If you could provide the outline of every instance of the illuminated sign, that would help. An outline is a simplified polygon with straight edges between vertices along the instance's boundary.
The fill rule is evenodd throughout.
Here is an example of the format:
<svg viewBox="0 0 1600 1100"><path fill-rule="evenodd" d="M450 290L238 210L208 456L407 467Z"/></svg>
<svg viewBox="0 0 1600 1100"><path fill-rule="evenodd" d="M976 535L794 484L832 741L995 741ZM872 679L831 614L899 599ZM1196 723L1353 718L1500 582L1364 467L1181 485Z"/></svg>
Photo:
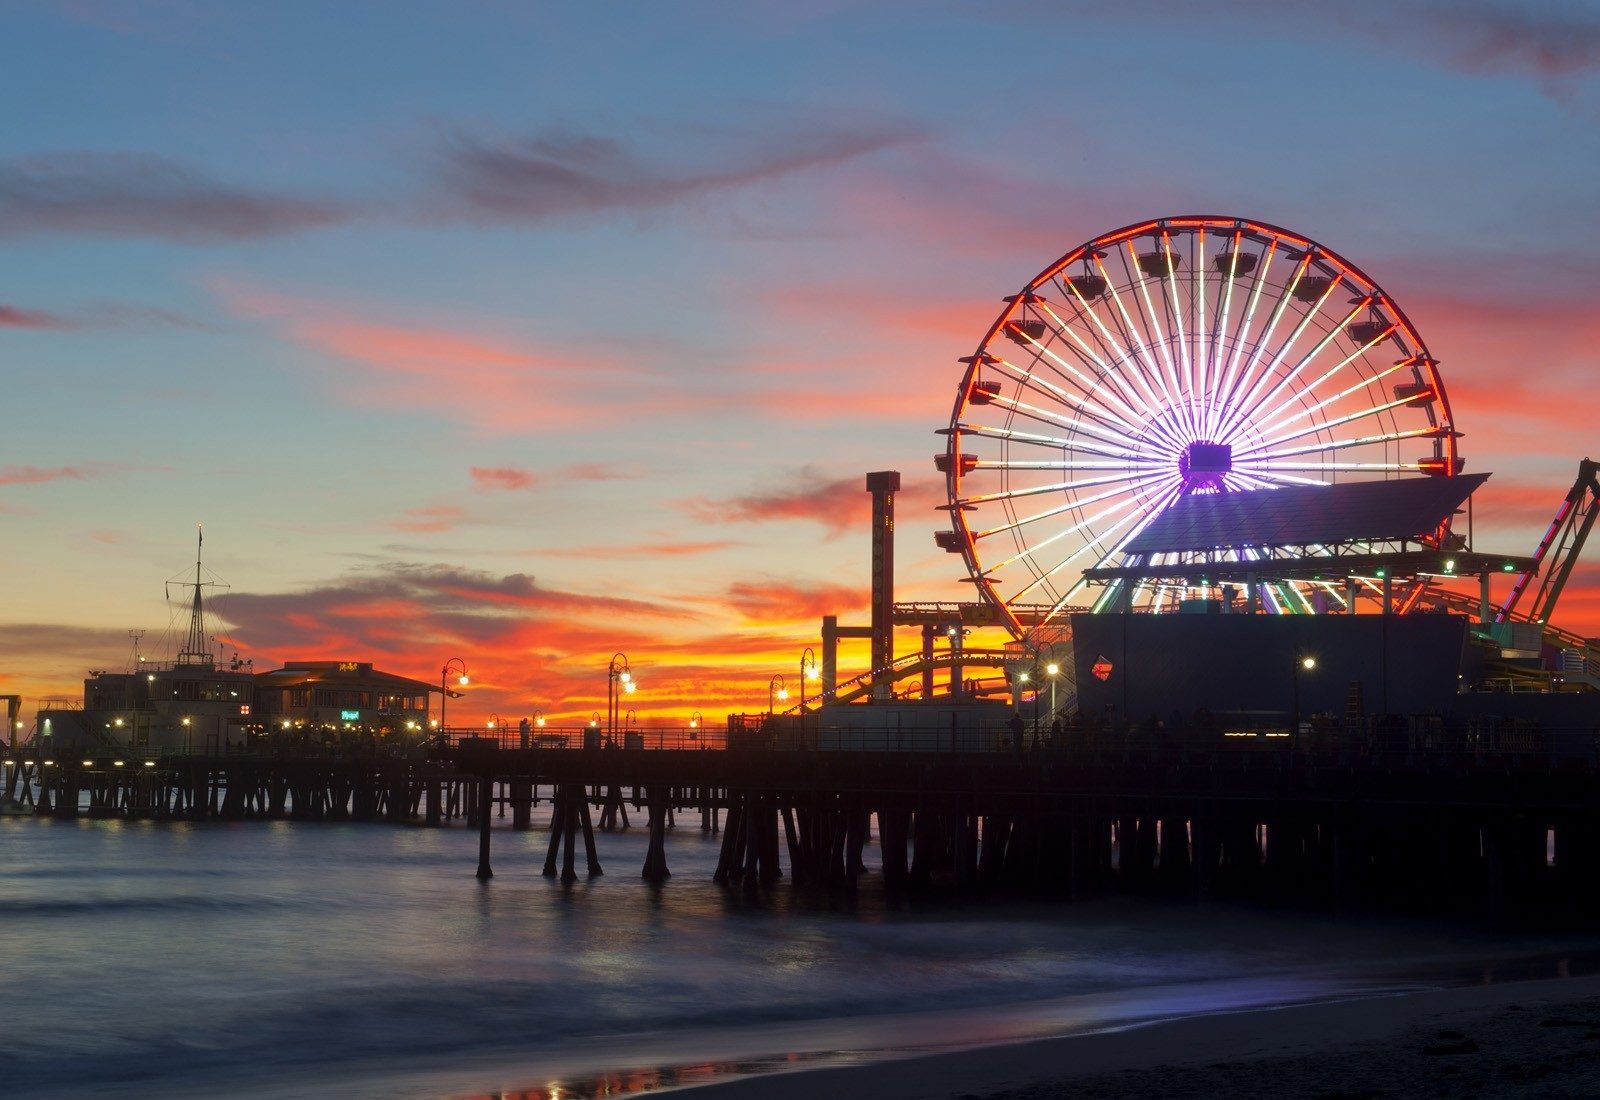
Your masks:
<svg viewBox="0 0 1600 1100"><path fill-rule="evenodd" d="M250 705L246 704L241 704L239 708L239 712L241 716L248 716L250 713Z"/></svg>
<svg viewBox="0 0 1600 1100"><path fill-rule="evenodd" d="M338 667L338 671L342 673L354 673L359 671L359 666L357 662L341 662Z"/></svg>
<svg viewBox="0 0 1600 1100"><path fill-rule="evenodd" d="M341 710L340 717L342 721L359 721L362 713L358 710Z"/></svg>
<svg viewBox="0 0 1600 1100"><path fill-rule="evenodd" d="M1111 661L1101 655L1091 667L1091 672L1095 677L1103 682L1108 681L1114 667Z"/></svg>

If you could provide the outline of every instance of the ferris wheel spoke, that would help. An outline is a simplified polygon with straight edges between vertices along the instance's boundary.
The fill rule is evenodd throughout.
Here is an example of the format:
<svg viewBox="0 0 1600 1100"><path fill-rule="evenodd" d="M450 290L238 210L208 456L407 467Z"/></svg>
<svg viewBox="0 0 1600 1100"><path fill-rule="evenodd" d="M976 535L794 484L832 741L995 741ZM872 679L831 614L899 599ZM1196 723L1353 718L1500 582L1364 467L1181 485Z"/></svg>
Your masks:
<svg viewBox="0 0 1600 1100"><path fill-rule="evenodd" d="M1108 526L1107 531L1115 530L1117 526L1140 514L1138 510L1146 501L1143 492L1132 492L1128 499L1109 506L1039 542L1029 545L1017 554L997 563L983 572L985 577L992 575L995 571L1025 559L1035 565L1039 553L1070 535L1086 530L1093 530L1094 526L1116 515L1127 513L1127 517ZM1096 540L1092 538L1085 548L1074 552L1054 566L1039 573L1034 580L1015 594L1015 599L1029 592L1084 552Z"/></svg>
<svg viewBox="0 0 1600 1100"><path fill-rule="evenodd" d="M1371 343L1361 347L1310 384L1298 395L1292 395L1260 419L1264 422L1256 430L1258 434L1264 435L1309 416L1366 388L1396 372L1412 365L1410 359L1402 359L1385 369L1359 378L1354 384L1290 415L1284 416L1298 399L1315 394L1318 388L1345 367L1355 362L1373 347Z"/></svg>
<svg viewBox="0 0 1600 1100"><path fill-rule="evenodd" d="M1316 341L1310 350L1257 400L1243 404L1235 413L1237 423L1244 423L1252 420L1259 409L1273 400L1279 393L1283 393L1333 340L1341 335L1354 320L1370 303L1372 299L1363 299L1357 304L1332 328ZM1306 314L1291 341L1291 345L1310 320L1321 308L1338 284L1334 283L1322 297L1315 308ZM1301 387L1301 393L1306 392L1306 387Z"/></svg>
<svg viewBox="0 0 1600 1100"><path fill-rule="evenodd" d="M1114 392L1100 385L1101 378L1110 373L1110 369L1070 327L1064 331L1080 346L1085 355L1094 362L1094 368L1101 372L1095 377L1090 377L1053 350L1040 342L1029 337L1030 344L1035 348L1040 358L1035 360L1049 359L1061 371L1075 380L1078 387L1086 396L1093 396L1105 390L1100 399L1110 398L1123 407L1123 413L1115 414L1130 425L1142 423L1149 414L1135 409ZM1015 371L1016 367L1010 364L1002 357L996 357Z"/></svg>
<svg viewBox="0 0 1600 1100"><path fill-rule="evenodd" d="M1124 373L1132 376L1135 381L1143 386L1145 393L1136 398L1144 409L1146 415L1152 418L1156 417L1161 407L1161 400L1148 385L1136 361L1130 358L1127 340L1118 341L1094 310L1074 287L1071 292L1079 317L1087 317L1095 325L1106 348L1128 368ZM1058 326L1064 328L1068 323L1059 316L1048 301L1041 299L1034 305L1043 312L1047 313ZM1123 391L1133 396L1126 385L1122 385L1120 373L1117 380Z"/></svg>
<svg viewBox="0 0 1600 1100"><path fill-rule="evenodd" d="M1270 363L1258 373L1257 369L1264 361L1277 329L1299 283L1311 261L1311 254L1308 250L1300 259L1288 283L1280 290L1266 325L1260 337L1255 343L1240 375L1238 387L1246 390L1245 402L1250 401L1263 380L1270 375L1271 368ZM1219 433L1225 435L1232 425L1232 415L1224 417ZM1230 408L1238 408L1238 403L1232 400L1230 394Z"/></svg>
<svg viewBox="0 0 1600 1100"><path fill-rule="evenodd" d="M1137 421L1130 421L1091 400L1092 394L1084 392L1081 385L1075 386L1076 394L1027 368L1017 365L1002 357L995 357L995 364L1012 373L1018 380L1022 388L1032 390L1043 396L1051 397L1083 415L1087 415L1097 424L1116 432L1118 427L1128 430L1117 434L1123 435L1131 445L1135 443L1139 429Z"/></svg>
<svg viewBox="0 0 1600 1100"><path fill-rule="evenodd" d="M1323 421L1289 433L1263 440L1250 450L1240 452L1247 456L1262 447L1273 446L1298 439L1372 416L1377 416L1409 404L1414 399L1408 396L1366 408L1335 418Z"/></svg>
<svg viewBox="0 0 1600 1100"><path fill-rule="evenodd" d="M1256 265L1252 287L1239 329L1233 340L1233 346L1225 372L1221 391L1223 395L1221 406L1224 411L1232 406L1232 402L1237 386L1244 382L1244 374L1240 373L1236 380L1235 372L1248 341L1249 336L1273 261L1277 253L1278 241L1274 238L1269 243ZM1216 438L1220 425L1211 425L1208 431L1210 438Z"/></svg>
<svg viewBox="0 0 1600 1100"><path fill-rule="evenodd" d="M1205 303L1205 292L1207 280L1204 258L1205 231L1201 226L1191 237L1192 254L1190 260L1192 266L1194 291L1192 297L1194 325L1194 355L1197 384L1192 398L1198 403L1197 418L1203 427L1208 415L1208 411L1209 357L1206 350Z"/></svg>
<svg viewBox="0 0 1600 1100"><path fill-rule="evenodd" d="M1140 359L1147 387L1151 376L1160 386L1166 408L1174 407L1178 401L1177 395L1168 388L1166 378L1161 372L1159 362L1143 363L1144 358L1156 359L1159 355L1147 330L1142 330L1137 326L1122 299L1121 293L1105 266L1103 257L1097 256L1094 261L1101 277L1105 282L1115 306L1122 319L1123 328L1131 335L1129 342L1135 356ZM1134 333L1141 331L1143 335L1135 338Z"/></svg>
<svg viewBox="0 0 1600 1100"><path fill-rule="evenodd" d="M1223 275L1224 286L1218 298L1217 315L1212 326L1212 338L1205 351L1206 361L1214 365L1220 357L1222 336L1227 329L1231 310L1242 231L1236 229L1233 234L1229 254L1229 268ZM1218 368L1215 393L1202 424L1203 429L1208 438L1214 429L1217 412L1222 406L1224 371Z"/></svg>
<svg viewBox="0 0 1600 1100"><path fill-rule="evenodd" d="M1182 493L1182 480L1174 479L1175 484L1143 515L1136 514L1126 517L1091 540L1082 548L1074 554L1073 559L1097 546L1101 554L1095 561L1085 566L1083 571L1099 568L1114 555L1118 553ZM1040 625L1050 623L1072 597L1088 585L1087 579L1081 578L1057 599L1049 611L1041 618ZM1104 543L1118 528L1134 520L1138 521L1134 527L1125 533L1113 544L1108 547Z"/></svg>
<svg viewBox="0 0 1600 1100"><path fill-rule="evenodd" d="M1131 485L1112 489L1083 498L1073 500L1065 504L1018 519L1006 524L973 533L973 540L977 540L1024 527L1029 524L1079 510L1091 505L1132 492L1136 492L1143 487L1164 479L1168 475L1158 473L1147 476Z"/></svg>
<svg viewBox="0 0 1600 1100"><path fill-rule="evenodd" d="M1087 461L1071 460L1022 460L1004 459L992 460L978 459L975 469L980 470L1031 471L1049 470L1053 471L1106 470L1126 471L1132 469L1153 469L1170 468L1171 464L1166 462Z"/></svg>
<svg viewBox="0 0 1600 1100"><path fill-rule="evenodd" d="M1288 458L1306 454L1322 453L1400 441L1409 438L1436 437L1439 430L1429 426L1423 428L1395 431L1360 437L1321 442L1301 447L1270 451L1262 450L1259 446L1240 453L1239 457L1252 461L1269 461L1275 459Z"/></svg>
<svg viewBox="0 0 1600 1100"><path fill-rule="evenodd" d="M1416 463L1390 462L1338 462L1302 463L1274 461L1251 467L1253 472L1273 471L1322 472L1328 471L1343 472L1386 472L1390 473L1417 472L1421 469Z"/></svg>
<svg viewBox="0 0 1600 1100"><path fill-rule="evenodd" d="M1013 410L1019 415L1039 423L1084 432L1094 436L1102 443L1125 446L1136 450L1141 446L1137 440L1120 432L1109 431L1089 422L1071 419L1061 414L1010 398L998 395L994 399L994 403Z"/></svg>
<svg viewBox="0 0 1600 1100"><path fill-rule="evenodd" d="M1305 485L1326 486L1332 483L1324 480L1283 473L1276 469L1269 469L1253 467L1249 476L1255 479L1282 485Z"/></svg>
<svg viewBox="0 0 1600 1100"><path fill-rule="evenodd" d="M1146 327L1159 351L1166 373L1170 391L1173 396L1173 410L1180 420L1188 420L1181 398L1183 391L1174 357L1150 296L1148 282L1140 265L1134 243L1131 239L1126 244L1126 257L1122 261L1137 281L1139 293L1135 300L1141 307L1141 315L1144 319ZM1190 422L1187 426L1192 432L1194 425Z"/></svg>
<svg viewBox="0 0 1600 1100"><path fill-rule="evenodd" d="M1256 406L1261 388L1279 366L1340 283L1336 279L1296 324L1293 330L1260 373L1255 383L1242 401L1236 405L1234 411L1224 423L1223 432L1232 431L1243 423ZM1288 382L1290 375L1287 375L1272 387L1273 393ZM1310 354L1315 354L1326 342L1319 342ZM1284 300L1295 295L1292 288ZM1298 276L1294 282L1297 287L1300 280Z"/></svg>
<svg viewBox="0 0 1600 1100"><path fill-rule="evenodd" d="M953 502L956 507L969 508L983 504L1049 493L1068 492L1120 482L1137 480L1143 475L1127 474L1096 477L1031 486L994 493L962 498Z"/></svg>
<svg viewBox="0 0 1600 1100"><path fill-rule="evenodd" d="M1152 392L1149 401L1125 381L1123 372L1118 371L1096 353L1092 353L1103 372L1102 379L1109 379L1122 396L1122 402L1132 409L1135 402L1138 406L1138 415L1152 419L1159 413L1159 401ZM1076 326L1065 320L1054 310L1048 301L1041 299L1034 304L1035 308L1049 316L1059 330L1070 334L1080 343L1084 343L1076 334ZM1100 333L1104 335L1106 349L1110 351L1114 342L1097 315L1091 309L1080 310L1079 317L1086 316L1098 326ZM1120 356L1126 363L1126 353L1118 349L1112 356Z"/></svg>
<svg viewBox="0 0 1600 1100"><path fill-rule="evenodd" d="M1197 430L1198 422L1194 414L1195 376L1194 365L1184 327L1183 318L1184 309L1179 296L1176 275L1177 263L1172 253L1170 232L1163 230L1160 237L1163 255L1166 261L1166 276L1163 280L1174 327L1174 337L1182 362L1184 387L1183 391L1184 407L1191 423Z"/></svg>
<svg viewBox="0 0 1600 1100"><path fill-rule="evenodd" d="M1110 449L1098 446L1086 441L1019 431L1009 428L967 423L958 426L962 432L980 437L997 439L1009 442L1035 445L1120 459L1135 463L1145 461L1144 457L1132 451Z"/></svg>

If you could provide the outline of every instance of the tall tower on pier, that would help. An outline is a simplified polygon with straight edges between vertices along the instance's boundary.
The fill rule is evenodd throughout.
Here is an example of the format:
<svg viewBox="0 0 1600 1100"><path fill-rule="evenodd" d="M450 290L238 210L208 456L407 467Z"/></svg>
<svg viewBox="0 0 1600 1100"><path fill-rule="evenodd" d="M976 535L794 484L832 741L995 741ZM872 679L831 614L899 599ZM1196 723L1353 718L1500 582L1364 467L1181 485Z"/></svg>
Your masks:
<svg viewBox="0 0 1600 1100"><path fill-rule="evenodd" d="M872 594L871 599L871 668L876 672L887 668L893 661L894 545L894 495L901 487L901 474L895 470L867 473L866 486L873 500L871 558ZM892 675L874 676L872 694L875 701L889 698L893 680Z"/></svg>

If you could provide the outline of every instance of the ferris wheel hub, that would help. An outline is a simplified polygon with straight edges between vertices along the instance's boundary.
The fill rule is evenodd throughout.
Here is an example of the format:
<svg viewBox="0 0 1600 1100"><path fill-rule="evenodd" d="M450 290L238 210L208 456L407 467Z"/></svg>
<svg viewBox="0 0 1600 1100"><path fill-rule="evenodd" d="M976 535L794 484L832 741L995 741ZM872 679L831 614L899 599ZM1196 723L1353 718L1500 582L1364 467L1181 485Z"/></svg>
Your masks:
<svg viewBox="0 0 1600 1100"><path fill-rule="evenodd" d="M1215 490L1224 487L1224 478L1233 468L1231 444L1206 441L1195 441L1186 446L1179 459L1179 470L1184 479L1186 491L1201 489Z"/></svg>

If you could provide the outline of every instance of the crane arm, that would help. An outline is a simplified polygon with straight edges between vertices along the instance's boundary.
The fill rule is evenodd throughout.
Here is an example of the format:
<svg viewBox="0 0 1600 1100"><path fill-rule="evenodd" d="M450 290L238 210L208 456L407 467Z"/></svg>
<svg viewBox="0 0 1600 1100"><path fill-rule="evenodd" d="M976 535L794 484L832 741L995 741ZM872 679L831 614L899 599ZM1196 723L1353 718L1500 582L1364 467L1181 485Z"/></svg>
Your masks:
<svg viewBox="0 0 1600 1100"><path fill-rule="evenodd" d="M1580 464L1578 475L1535 551L1532 567L1520 574L1509 596L1496 615L1497 621L1505 621L1511 616L1529 584L1548 558L1549 567L1543 570L1543 579L1535 595L1530 619L1542 623L1548 622L1600 511L1600 464L1586 457Z"/></svg>

